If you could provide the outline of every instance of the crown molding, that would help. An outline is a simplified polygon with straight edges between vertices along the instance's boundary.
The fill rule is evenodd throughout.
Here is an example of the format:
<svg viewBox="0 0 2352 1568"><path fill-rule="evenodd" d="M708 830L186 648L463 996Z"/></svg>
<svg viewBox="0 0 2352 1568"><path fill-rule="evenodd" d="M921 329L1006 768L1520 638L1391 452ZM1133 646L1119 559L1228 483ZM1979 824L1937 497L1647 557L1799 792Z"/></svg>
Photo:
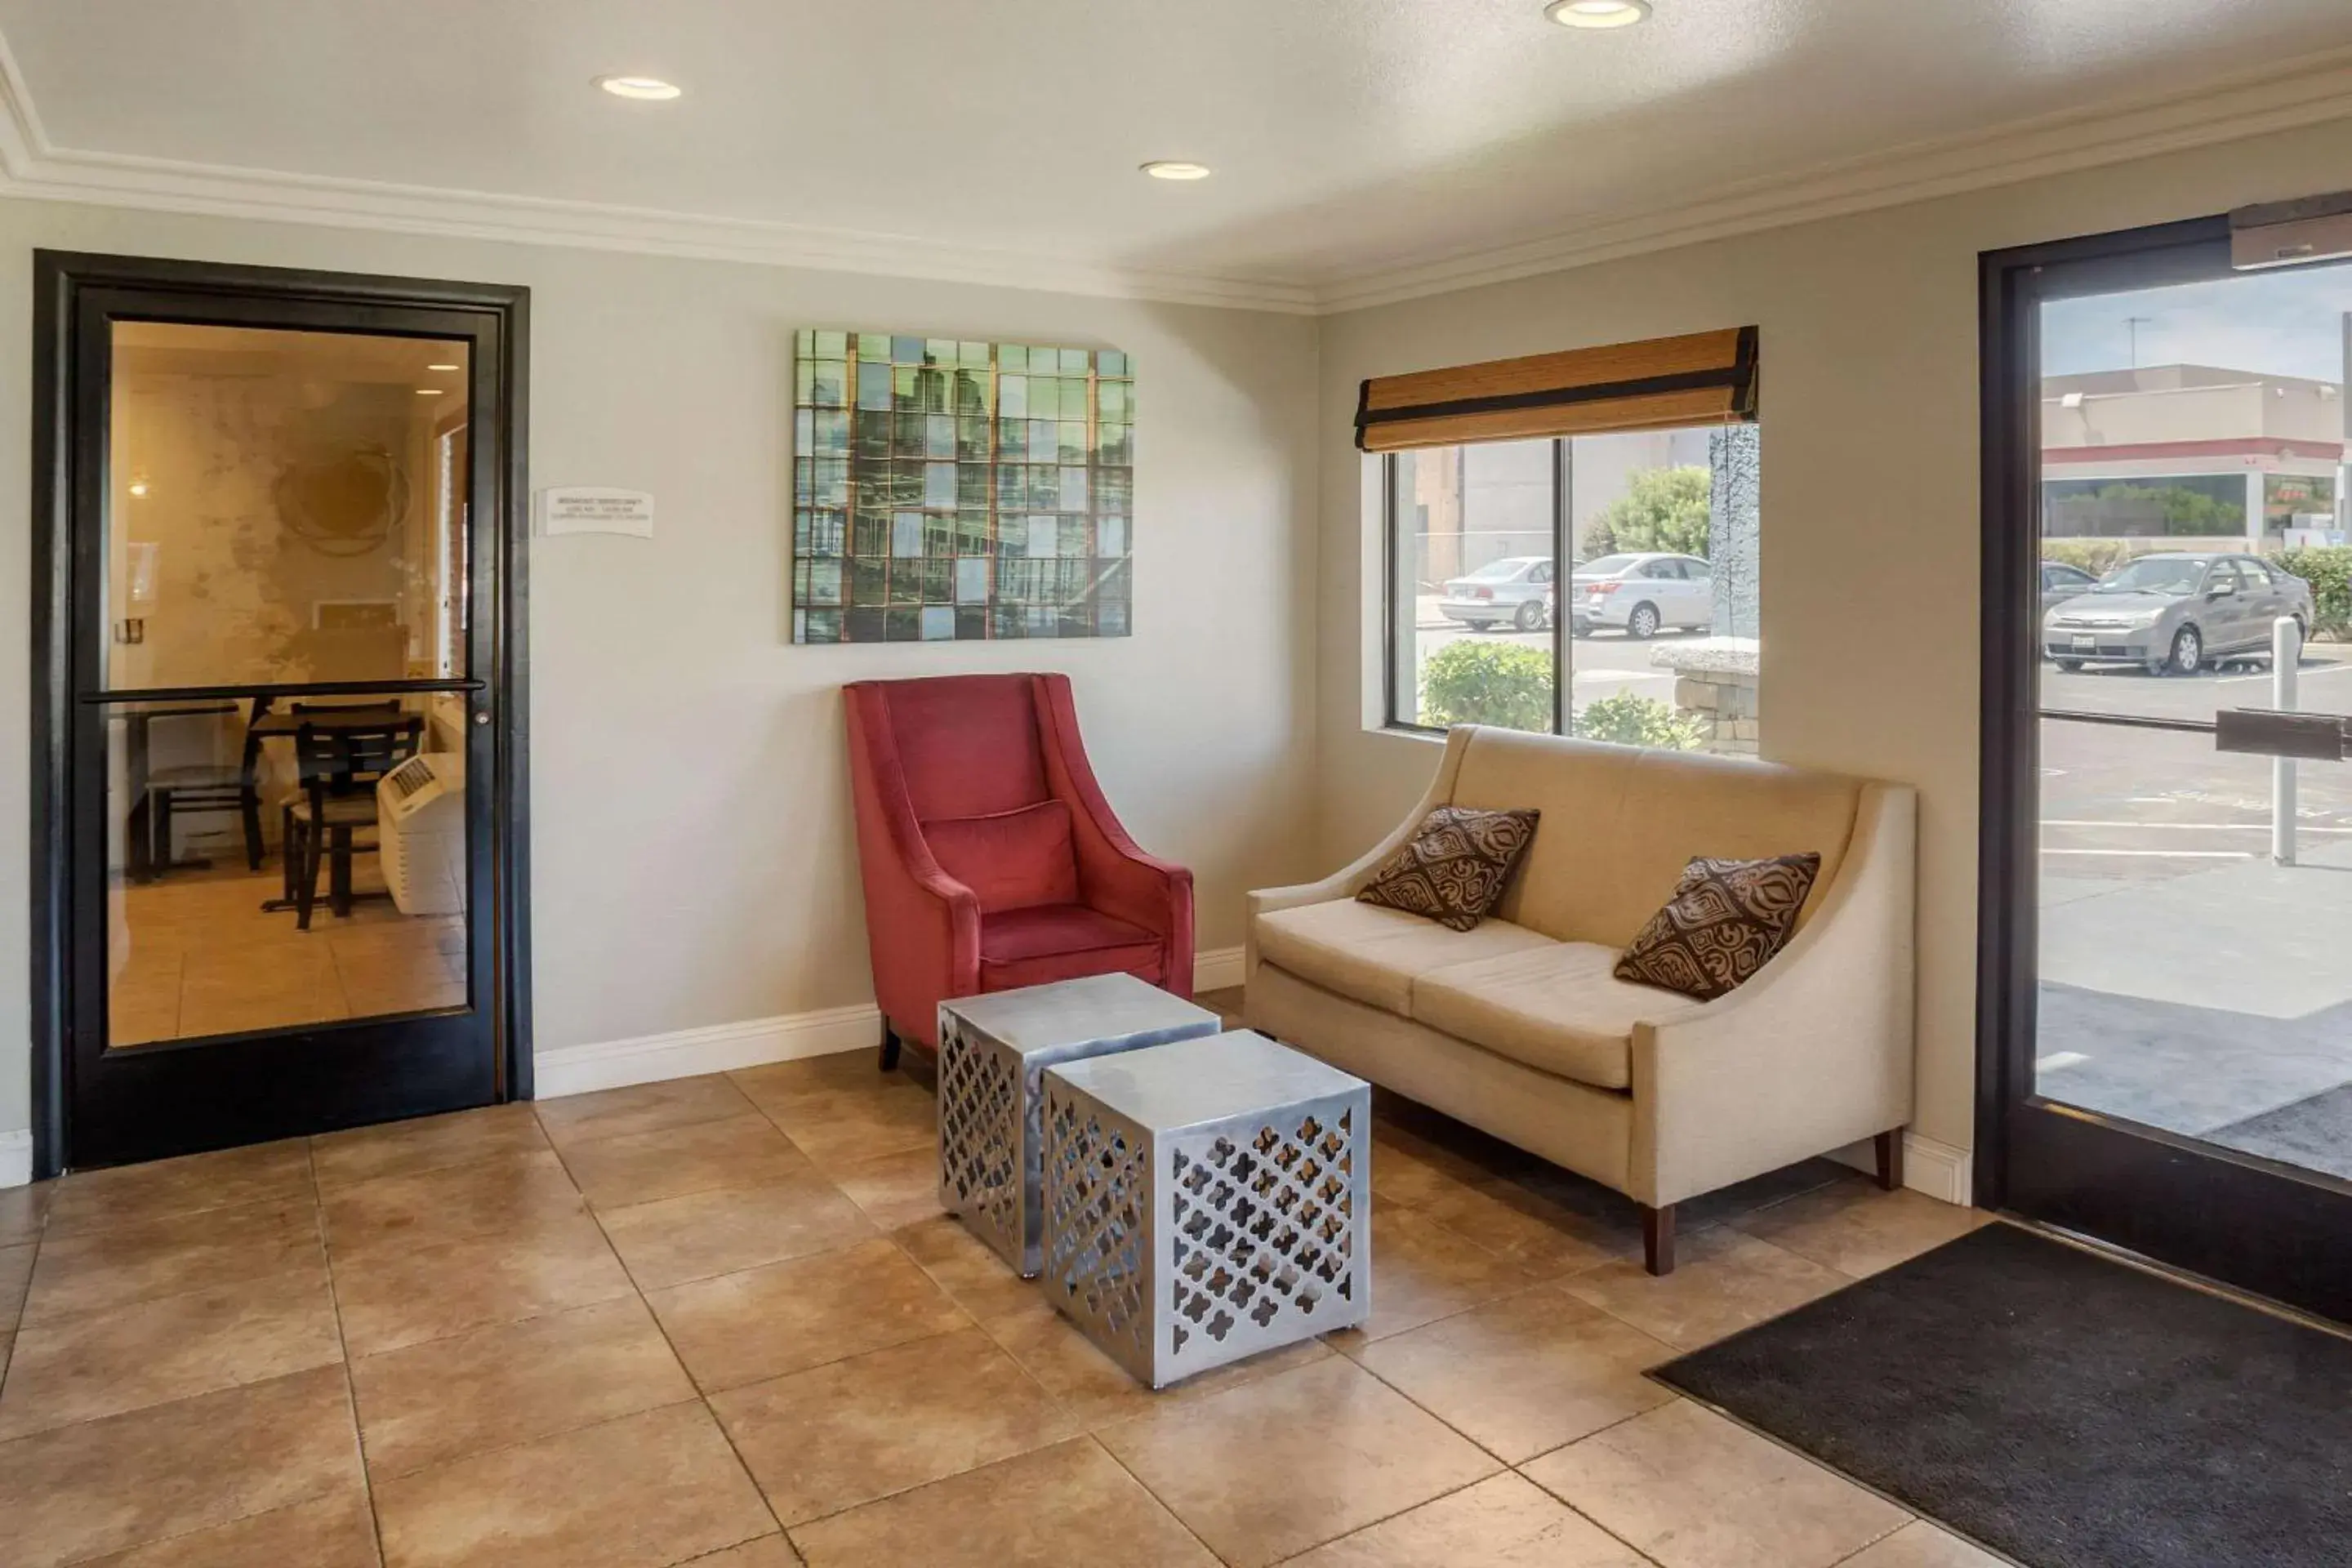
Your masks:
<svg viewBox="0 0 2352 1568"><path fill-rule="evenodd" d="M466 238L753 263L1160 302L1312 315L1339 314L1707 241L1985 189L2352 117L2352 48L2311 57L2290 68L2243 72L2189 92L2141 95L1720 187L1693 199L1638 212L1606 214L1532 240L1363 271L1323 285L1073 262L1051 256L939 245L922 238L603 204L311 175L60 148L47 135L14 56L0 37L0 196Z"/></svg>
<svg viewBox="0 0 2352 1568"><path fill-rule="evenodd" d="M2352 117L2352 48L2311 57L2297 69L2240 73L2186 94L2151 95L2034 118L1718 188L1696 199L1640 212L1602 216L1543 238L1360 274L1318 289L1318 314L1332 314L1464 289L1697 243L2019 183Z"/></svg>

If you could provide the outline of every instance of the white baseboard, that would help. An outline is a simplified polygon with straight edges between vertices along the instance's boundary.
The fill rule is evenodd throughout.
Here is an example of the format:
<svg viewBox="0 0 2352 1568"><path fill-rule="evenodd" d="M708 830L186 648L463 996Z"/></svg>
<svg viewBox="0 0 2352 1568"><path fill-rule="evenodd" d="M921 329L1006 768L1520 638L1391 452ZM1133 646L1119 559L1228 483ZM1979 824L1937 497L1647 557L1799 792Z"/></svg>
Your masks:
<svg viewBox="0 0 2352 1568"><path fill-rule="evenodd" d="M32 1178L33 1142L30 1130L0 1132L0 1189L28 1184Z"/></svg>
<svg viewBox="0 0 2352 1568"><path fill-rule="evenodd" d="M1911 1131L1905 1134L1905 1185L1927 1196L1959 1206L1973 1206L1973 1153ZM1876 1171L1874 1145L1864 1142L1833 1152L1830 1157L1867 1173Z"/></svg>
<svg viewBox="0 0 2352 1568"><path fill-rule="evenodd" d="M882 1027L878 1012L871 1004L795 1014L643 1037L541 1050L534 1060L535 1094L546 1099L730 1070L822 1055L877 1047ZM1196 954L1195 991L1223 989L1243 984L1244 949L1232 948ZM8 1184L10 1135L0 1134L0 1185ZM21 1182L29 1179L30 1141L28 1132L23 1138Z"/></svg>

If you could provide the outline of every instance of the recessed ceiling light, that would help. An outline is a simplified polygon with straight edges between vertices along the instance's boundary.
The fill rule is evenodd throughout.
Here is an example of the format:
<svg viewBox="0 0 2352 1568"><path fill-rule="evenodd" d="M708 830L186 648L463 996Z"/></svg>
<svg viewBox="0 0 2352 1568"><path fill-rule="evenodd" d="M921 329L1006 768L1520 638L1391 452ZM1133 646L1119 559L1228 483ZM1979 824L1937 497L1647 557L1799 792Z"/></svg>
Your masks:
<svg viewBox="0 0 2352 1568"><path fill-rule="evenodd" d="M1198 181L1209 177L1213 171L1206 165L1188 161L1163 160L1149 162L1141 165L1141 172L1156 179L1178 182Z"/></svg>
<svg viewBox="0 0 2352 1568"><path fill-rule="evenodd" d="M129 486L129 493L133 497L143 498L149 494L149 486L144 481L134 482Z"/></svg>
<svg viewBox="0 0 2352 1568"><path fill-rule="evenodd" d="M1544 12L1550 20L1566 26L1587 29L1612 29L1633 26L1648 18L1652 13L1651 0L1552 0Z"/></svg>
<svg viewBox="0 0 2352 1568"><path fill-rule="evenodd" d="M417 395L423 396L439 396L444 395L443 389L436 387L419 387L415 389Z"/></svg>
<svg viewBox="0 0 2352 1568"><path fill-rule="evenodd" d="M595 78L595 85L603 90L614 96L635 100L657 101L675 100L682 96L682 89L672 83L654 77L631 75L607 75Z"/></svg>
<svg viewBox="0 0 2352 1568"><path fill-rule="evenodd" d="M455 363L432 363L425 366L429 372L443 373L452 373L459 371L461 367Z"/></svg>

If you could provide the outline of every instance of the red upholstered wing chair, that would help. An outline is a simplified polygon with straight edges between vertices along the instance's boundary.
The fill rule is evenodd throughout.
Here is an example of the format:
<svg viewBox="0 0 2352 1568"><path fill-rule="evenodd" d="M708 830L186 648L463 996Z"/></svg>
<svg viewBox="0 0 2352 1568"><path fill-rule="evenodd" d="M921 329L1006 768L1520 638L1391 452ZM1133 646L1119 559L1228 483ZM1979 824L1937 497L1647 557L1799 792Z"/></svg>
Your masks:
<svg viewBox="0 0 2352 1568"><path fill-rule="evenodd" d="M1187 998L1192 993L1194 941L1192 873L1143 853L1119 825L1091 771L1078 734L1069 679L1055 673L856 682L845 688L854 804L873 973L884 1026L882 1068L895 1067L902 1037L937 1050L937 1008L940 1000L1097 973L1128 973Z"/></svg>

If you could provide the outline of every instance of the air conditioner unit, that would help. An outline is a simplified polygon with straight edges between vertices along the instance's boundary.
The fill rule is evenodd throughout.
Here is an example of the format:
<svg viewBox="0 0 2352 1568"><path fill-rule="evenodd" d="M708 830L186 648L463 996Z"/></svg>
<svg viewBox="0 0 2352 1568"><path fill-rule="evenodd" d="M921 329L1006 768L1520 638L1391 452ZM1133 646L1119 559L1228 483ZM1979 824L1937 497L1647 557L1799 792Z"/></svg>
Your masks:
<svg viewBox="0 0 2352 1568"><path fill-rule="evenodd" d="M457 914L465 910L467 872L464 757L458 752L419 753L384 774L377 784L381 868L395 905L404 914L417 916Z"/></svg>
<svg viewBox="0 0 2352 1568"><path fill-rule="evenodd" d="M2231 212L2231 263L2235 269L2252 270L2339 259L2352 255L2352 191L2242 207Z"/></svg>

